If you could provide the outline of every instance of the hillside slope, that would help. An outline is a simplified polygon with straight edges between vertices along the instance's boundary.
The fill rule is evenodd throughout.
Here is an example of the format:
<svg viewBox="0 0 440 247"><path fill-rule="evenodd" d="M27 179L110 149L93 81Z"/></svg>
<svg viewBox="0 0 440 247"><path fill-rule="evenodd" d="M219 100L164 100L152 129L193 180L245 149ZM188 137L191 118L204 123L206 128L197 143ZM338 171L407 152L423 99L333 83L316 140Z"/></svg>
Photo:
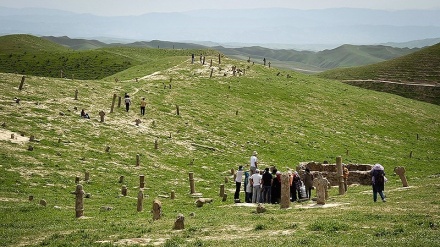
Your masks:
<svg viewBox="0 0 440 247"><path fill-rule="evenodd" d="M435 246L439 244L438 234L440 203L435 194L438 190L438 170L440 138L439 106L411 100L394 95L357 88L340 82L252 64L223 57L219 64L217 53L207 56L209 63L191 62L189 56L182 56L181 51L156 50L165 54L151 57L151 49L115 48L107 51L116 59L126 55L140 64L101 80L84 80L26 75L22 91L18 89L22 74L0 73L0 212L2 219L0 238L5 246L102 246L125 245L202 246L255 246L255 241L263 241L271 246L288 246L295 245L322 246L323 237L329 246L400 246L404 245ZM281 211L279 204L265 204L267 211L261 214L255 213L256 204L233 203L234 184L232 170L243 164L247 170L250 154L257 150L260 168L275 166L285 174L303 161L328 161L333 164L336 157L342 155L344 163L363 164L383 163L389 181L386 186L387 203L373 203L370 186L353 185L345 196L339 195L337 188L330 188L326 206L320 206L311 201L291 203L291 208ZM87 196L84 200L84 217L76 218L75 192L77 176ZM403 188L400 179L393 172L394 166L404 166L410 187ZM153 220L151 212L154 199L161 200L161 220ZM181 213L185 216L185 230L172 230L176 216ZM133 103L128 112L117 100L129 93ZM195 207L195 196L214 199L212 203ZM191 171L194 175L195 191L202 195L191 195L188 176ZM147 102L146 116L140 116L139 103L144 96ZM220 185L225 185L227 200L223 202L219 194ZM79 118L81 108L90 114L90 119ZM121 196L124 185L128 192L127 196ZM141 188L141 176L145 177L145 187ZM90 180L85 180L85 172L90 173ZM101 110L105 114L103 123L100 118ZM39 205L40 200L44 200L48 206ZM143 208L139 210L138 201L143 202ZM237 67L235 76L231 67ZM176 199L169 197L174 191ZM243 190L239 198L244 199Z"/></svg>
<svg viewBox="0 0 440 247"><path fill-rule="evenodd" d="M350 83L373 89L395 93L407 97L425 101L436 104L440 104L440 42L439 44L428 47L414 53L388 61L361 67L354 68L338 69L327 71L319 74L320 77L341 80L351 81ZM385 82L399 82L390 84ZM379 83L374 83L371 81L379 81ZM414 84L414 86L409 85Z"/></svg>

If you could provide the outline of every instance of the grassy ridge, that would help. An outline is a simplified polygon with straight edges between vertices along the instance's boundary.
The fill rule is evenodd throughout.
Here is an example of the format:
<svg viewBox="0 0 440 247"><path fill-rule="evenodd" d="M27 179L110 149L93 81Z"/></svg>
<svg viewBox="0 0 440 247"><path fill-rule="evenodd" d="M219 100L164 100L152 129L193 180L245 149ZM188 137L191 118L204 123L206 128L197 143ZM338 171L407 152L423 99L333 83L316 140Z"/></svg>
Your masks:
<svg viewBox="0 0 440 247"><path fill-rule="evenodd" d="M114 47L83 51L75 51L53 43L45 39L27 35L11 35L1 37L0 42L0 71L7 73L15 73L39 76L52 77L61 77L74 78L83 80L92 79L101 79L115 75L117 73L132 67L150 62L154 63L162 58L179 56L186 57L190 56L192 53L209 55L217 52L210 50L176 50L154 49L127 47Z"/></svg>
<svg viewBox="0 0 440 247"><path fill-rule="evenodd" d="M190 63L189 56L184 57L180 54L149 56L151 50L116 48L107 51L116 56L128 56L140 64L118 74L119 82L115 82L112 75L103 80L76 80L28 76L23 91L17 89L21 75L0 73L0 116L5 124L1 131L11 131L26 138L34 134L38 142L17 144L7 139L0 142L0 212L3 217L0 234L4 246L55 246L109 246L115 244L179 246L229 246L238 242L243 246L254 246L256 238L272 246L290 246L297 245L322 246L323 240L327 245L364 246L439 245L438 232L440 205L438 198L432 196L437 190L440 137L439 106L413 101L394 95L365 90L335 81L289 72L292 78L286 78L287 72L224 58L218 65L215 53L206 60L213 59L213 66ZM343 155L344 163L382 163L385 167L389 182L386 187L388 203L373 204L369 186L353 186L346 196L337 196L337 189L331 189L329 204L340 204L333 208L302 208L309 203L295 204L288 210L279 210L279 206L268 205L266 214L253 214L254 208L232 206L233 182L225 183L225 176L231 181L230 169L247 163L252 150L258 150L262 167L274 165L283 171L295 167L301 161L334 161L336 156ZM82 183L91 197L85 200L85 219L74 219L74 176L82 177L85 171L91 172L91 181ZM191 170L195 173L196 191L215 199L212 204L197 209L189 195L188 174ZM128 114L122 106L109 113L113 93L121 96L126 92L130 94L134 104ZM136 213L136 199L141 173L146 176L144 212ZM400 182L391 169L398 165L406 166L410 188L402 191ZM150 213L151 203L157 197L162 201L163 216L161 220L152 222ZM185 231L171 231L177 212L186 215ZM130 193L128 197L119 197L121 185L118 181L123 174ZM147 97L147 114L143 118L139 114L138 105L141 97ZM222 203L218 196L219 185L224 183L227 189L228 201ZM29 195L49 201L46 208L27 200ZM233 77L230 69L233 65L246 70L245 75ZM79 112L83 107L93 117L89 120L79 118ZM175 189L177 197L175 201L159 196L168 194ZM100 124L98 113L101 109L106 112L106 121ZM141 167L135 167L135 154L141 154ZM139 127L133 123L138 117L142 122ZM79 92L78 100L73 99L75 89ZM27 151L28 144L35 146L33 151ZM20 104L14 103L14 97L21 98ZM176 115L176 104L180 110L180 115ZM113 210L100 210L110 206ZM158 149L153 148L157 139ZM111 152L104 152L108 145ZM137 84L133 78L141 78Z"/></svg>
<svg viewBox="0 0 440 247"><path fill-rule="evenodd" d="M408 82L425 83L440 82L440 42L439 44L425 48L421 50L408 55L391 60L379 63L356 68L337 69L324 72L319 74L322 77L341 80L365 79L384 80Z"/></svg>

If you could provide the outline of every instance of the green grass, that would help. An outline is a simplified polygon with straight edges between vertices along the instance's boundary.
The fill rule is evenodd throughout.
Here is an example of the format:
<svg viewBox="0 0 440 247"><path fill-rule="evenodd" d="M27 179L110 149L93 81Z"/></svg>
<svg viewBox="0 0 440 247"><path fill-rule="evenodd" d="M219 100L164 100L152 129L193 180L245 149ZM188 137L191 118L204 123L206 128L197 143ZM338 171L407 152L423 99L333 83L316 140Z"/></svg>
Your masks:
<svg viewBox="0 0 440 247"><path fill-rule="evenodd" d="M21 75L0 72L0 122L5 123L0 132L12 131L27 138L34 134L38 142L16 144L7 139L0 141L0 237L2 246L109 246L126 243L130 245L195 246L255 246L255 240L274 246L320 246L324 243L329 246L439 246L439 201L436 197L439 176L440 116L439 106L412 100L390 94L366 90L331 80L289 72L293 77L277 76L288 72L224 58L219 66L215 52L207 56L208 61L213 57L215 71L211 79L209 65L190 64L188 56L173 50L151 49L105 48L103 52L119 57L128 54L137 65L101 80L75 80L27 75L23 90L18 91ZM252 150L257 150L262 167L275 165L279 170L285 171L303 161L334 161L336 156L343 155L343 163L383 164L389 180L385 189L388 203L373 203L370 186L352 186L346 195L339 197L337 188L331 188L328 204L339 204L329 208L301 208L308 203L295 203L291 209L281 211L277 205L268 205L266 213L256 214L253 207L235 207L232 199L235 186L232 182L226 183L227 201L223 203L217 193L226 176L232 181L229 169L247 164ZM91 173L91 181L80 181L91 198L84 198L85 218L75 219L75 196L70 193L75 190L75 176L83 178L86 171ZM214 199L213 203L197 208L189 194L188 172L194 172L197 192ZM109 114L113 93L123 96L127 91L134 103L128 114L122 105ZM139 175L145 175L146 182L143 212L136 212ZM392 173L395 166L405 166L410 187L402 190L399 178ZM155 197L162 201L163 218L153 222L150 211ZM178 213L185 215L185 229L180 231L171 230ZM233 64L246 70L246 75L233 77L229 71ZM147 97L146 117L140 116L138 107L141 97ZM92 116L90 120L78 118L82 107ZM128 185L128 197L120 197L122 185ZM106 112L105 122L100 124L98 113L101 109ZM176 192L176 200L160 197L172 191ZM135 167L136 154L140 154L141 166ZM48 202L47 208L37 204L42 198ZM138 117L143 121L139 127L133 123ZM74 91L78 89L78 100L74 100ZM20 104L15 104L14 97L21 98ZM118 182L122 174L125 178L124 184ZM34 201L28 202L29 195L34 195ZM137 83L133 80L149 75ZM176 115L176 104L180 109L180 115ZM158 140L158 149L154 148L154 140ZM26 150L32 144L34 151ZM104 152L108 145L111 152ZM114 82L116 75L121 81Z"/></svg>

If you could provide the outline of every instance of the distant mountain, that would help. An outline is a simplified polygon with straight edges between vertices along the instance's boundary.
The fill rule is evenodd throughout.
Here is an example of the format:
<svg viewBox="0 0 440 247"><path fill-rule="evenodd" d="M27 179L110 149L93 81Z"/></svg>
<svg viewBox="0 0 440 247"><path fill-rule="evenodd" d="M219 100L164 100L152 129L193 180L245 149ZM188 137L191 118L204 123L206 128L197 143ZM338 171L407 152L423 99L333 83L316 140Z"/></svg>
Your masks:
<svg viewBox="0 0 440 247"><path fill-rule="evenodd" d="M214 47L214 48L231 57L239 59L250 59L260 64L264 57L275 66L287 68L301 71L308 70L317 72L329 69L343 67L352 67L376 63L399 57L417 51L417 48L410 49L408 48L396 48L378 45L376 46L371 45L369 46L343 45L334 49L317 52L307 51L285 50L277 50L260 47L227 48L221 47Z"/></svg>
<svg viewBox="0 0 440 247"><path fill-rule="evenodd" d="M97 37L106 37L114 39L134 40L195 41L211 41L219 44L228 43L257 44L326 44L334 47L344 44L377 44L389 42L401 42L440 37L440 10L419 10L389 11L345 8L339 9L308 10L280 9L212 10L204 10L174 13L150 13L138 16L105 17L86 14L79 14L63 11L43 9L22 9L0 8L0 33L7 34L25 33L41 36L65 36L90 39Z"/></svg>

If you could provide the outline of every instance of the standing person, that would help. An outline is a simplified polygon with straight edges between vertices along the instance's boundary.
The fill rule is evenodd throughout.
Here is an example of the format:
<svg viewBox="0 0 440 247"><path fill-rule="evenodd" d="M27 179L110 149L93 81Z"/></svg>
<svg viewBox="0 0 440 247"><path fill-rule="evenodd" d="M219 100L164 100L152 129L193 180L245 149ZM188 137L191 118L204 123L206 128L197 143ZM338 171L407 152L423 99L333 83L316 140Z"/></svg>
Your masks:
<svg viewBox="0 0 440 247"><path fill-rule="evenodd" d="M131 102L130 96L127 94L125 94L125 100L124 98L126 106L126 110L128 113L129 109Z"/></svg>
<svg viewBox="0 0 440 247"><path fill-rule="evenodd" d="M271 203L271 195L272 179L272 175L269 170L269 168L265 168L265 171L263 175L262 176L263 194L263 203Z"/></svg>
<svg viewBox="0 0 440 247"><path fill-rule="evenodd" d="M296 201L299 199L301 199L300 189L301 185L301 180L299 175L297 171L296 171L291 175L293 176L293 180L292 182L291 189L294 191L291 191L292 195L292 202L295 201Z"/></svg>
<svg viewBox="0 0 440 247"><path fill-rule="evenodd" d="M272 204L276 204L280 202L281 194L281 172L277 171L277 169L274 169L275 175L272 181L271 196L271 202Z"/></svg>
<svg viewBox="0 0 440 247"><path fill-rule="evenodd" d="M383 202L387 202L386 201L384 194L383 195L384 185L386 180L385 175L384 168L383 166L379 164L375 164L370 172L372 179L373 199L375 203L377 200L377 194L379 193L380 196Z"/></svg>
<svg viewBox="0 0 440 247"><path fill-rule="evenodd" d="M241 186L243 174L243 166L239 166L238 171L236 173L236 177L235 181L236 185L236 189L235 191L234 198L235 202L239 201L239 197Z"/></svg>
<svg viewBox="0 0 440 247"><path fill-rule="evenodd" d="M309 168L306 168L305 170L304 179L304 183L306 191L307 198L310 199L311 199L311 192L313 185L313 180L314 178L312 173L311 173Z"/></svg>
<svg viewBox="0 0 440 247"><path fill-rule="evenodd" d="M250 178L252 186L252 203L259 203L261 198L261 186L262 174L261 176L258 168L255 172Z"/></svg>
<svg viewBox="0 0 440 247"><path fill-rule="evenodd" d="M255 172L256 174L256 170L258 167L258 160L257 155L258 155L257 151L253 151L252 155L250 159L250 171L252 176Z"/></svg>
<svg viewBox="0 0 440 247"><path fill-rule="evenodd" d="M245 177L244 182L245 200L246 203L250 203L252 198L252 187L250 186L249 175L249 171L245 171L244 173Z"/></svg>
<svg viewBox="0 0 440 247"><path fill-rule="evenodd" d="M345 166L347 165L343 165L343 172L344 188L346 193L348 188L348 184L347 180L348 182L349 171L347 167Z"/></svg>
<svg viewBox="0 0 440 247"><path fill-rule="evenodd" d="M141 115L145 115L145 111L146 105L145 98L142 98L140 105Z"/></svg>

